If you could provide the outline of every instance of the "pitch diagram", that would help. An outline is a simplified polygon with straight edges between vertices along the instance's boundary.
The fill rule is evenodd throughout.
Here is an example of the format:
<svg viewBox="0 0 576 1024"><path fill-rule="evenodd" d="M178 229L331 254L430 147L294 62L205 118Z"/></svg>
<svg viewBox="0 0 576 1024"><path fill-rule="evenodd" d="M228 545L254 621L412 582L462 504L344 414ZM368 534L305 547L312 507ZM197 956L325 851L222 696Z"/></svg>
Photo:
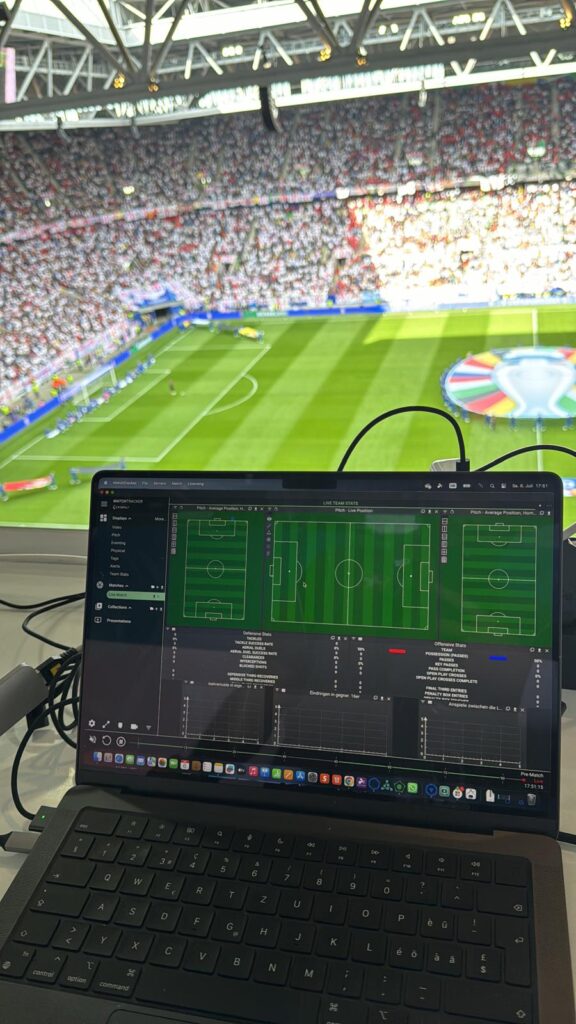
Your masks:
<svg viewBox="0 0 576 1024"><path fill-rule="evenodd" d="M536 636L537 570L537 526L494 523L489 525L463 525L462 543L461 629L463 633L527 637Z"/></svg>
<svg viewBox="0 0 576 1024"><path fill-rule="evenodd" d="M248 522L229 516L209 518L188 519L186 527L186 554L183 595L183 617L188 620L227 621L237 624L244 620L246 612L247 566Z"/></svg>

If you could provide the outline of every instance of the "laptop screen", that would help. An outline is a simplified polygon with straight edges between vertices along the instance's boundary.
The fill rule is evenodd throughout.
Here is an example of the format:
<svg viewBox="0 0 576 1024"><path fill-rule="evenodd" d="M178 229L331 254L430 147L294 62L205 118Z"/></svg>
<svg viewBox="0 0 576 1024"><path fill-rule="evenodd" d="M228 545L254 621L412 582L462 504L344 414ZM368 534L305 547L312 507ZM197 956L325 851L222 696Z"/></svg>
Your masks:
<svg viewBox="0 0 576 1024"><path fill-rule="evenodd" d="M458 816L485 811L537 818L553 816L557 794L559 491L556 478L543 474L127 474L98 474L93 485L78 777L137 787L144 776L174 780L174 795L184 795L186 779L211 788L226 782L230 794L249 799L251 787L264 787L278 805L289 790L347 800L412 805L422 819L433 804L458 810Z"/></svg>

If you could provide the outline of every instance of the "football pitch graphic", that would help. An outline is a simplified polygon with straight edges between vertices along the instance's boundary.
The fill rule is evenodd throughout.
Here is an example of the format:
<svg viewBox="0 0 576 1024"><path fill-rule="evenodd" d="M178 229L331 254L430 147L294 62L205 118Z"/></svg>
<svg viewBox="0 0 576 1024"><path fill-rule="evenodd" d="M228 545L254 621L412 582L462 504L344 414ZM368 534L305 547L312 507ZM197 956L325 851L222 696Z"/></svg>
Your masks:
<svg viewBox="0 0 576 1024"><path fill-rule="evenodd" d="M488 525L462 525L462 573L461 628L463 633L490 634L496 636L510 635L532 637L536 635L537 567L537 526L492 523Z"/></svg>
<svg viewBox="0 0 576 1024"><path fill-rule="evenodd" d="M216 516L212 518L188 518L186 525L186 554L184 579L182 616L185 620L230 621L244 621L246 611L248 521Z"/></svg>
<svg viewBox="0 0 576 1024"><path fill-rule="evenodd" d="M299 521L277 520L274 525L273 556L270 571L272 582L271 623L298 626L366 629L375 628L406 629L427 631L430 623L430 525L365 519L361 522L310 519Z"/></svg>

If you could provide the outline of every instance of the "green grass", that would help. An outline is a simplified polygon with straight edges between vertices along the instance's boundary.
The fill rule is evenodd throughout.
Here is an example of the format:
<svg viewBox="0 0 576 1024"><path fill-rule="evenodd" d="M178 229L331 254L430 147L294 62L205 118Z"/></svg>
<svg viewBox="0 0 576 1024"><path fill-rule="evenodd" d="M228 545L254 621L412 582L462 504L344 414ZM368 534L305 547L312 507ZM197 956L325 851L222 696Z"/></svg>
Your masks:
<svg viewBox="0 0 576 1024"><path fill-rule="evenodd" d="M0 505L1 524L85 526L88 518L89 483L70 487L67 474L70 466L95 466L126 457L128 468L212 470L301 469L335 469L351 438L369 418L398 404L422 403L442 407L439 379L444 370L467 352L534 343L532 308L359 317L264 320L265 347L200 328L169 334L145 350L156 354L156 365L110 402L55 439L46 439L43 432L58 417L52 416L19 435L0 449L0 482L56 473L58 490L16 495ZM420 415L409 415L387 421L368 435L350 461L349 469L427 469L433 459L458 454L450 424ZM536 442L534 428L526 423L513 432L504 420L490 431L480 417L462 425L473 468L514 447ZM576 346L576 314L570 306L538 309L538 343ZM530 454L509 462L507 469L549 469L566 476L576 476L574 459L554 453ZM549 422L542 440L574 446L576 434ZM575 499L566 502L566 520L576 519ZM174 379L179 393L174 399L168 392L168 376ZM122 365L121 374L132 364Z"/></svg>

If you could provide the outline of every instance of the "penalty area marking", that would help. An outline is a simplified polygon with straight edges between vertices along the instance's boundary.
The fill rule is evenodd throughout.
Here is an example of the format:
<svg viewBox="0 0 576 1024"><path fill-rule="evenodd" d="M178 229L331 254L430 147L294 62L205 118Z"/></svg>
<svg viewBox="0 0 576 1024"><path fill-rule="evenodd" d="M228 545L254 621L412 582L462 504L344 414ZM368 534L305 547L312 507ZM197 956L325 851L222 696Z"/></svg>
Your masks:
<svg viewBox="0 0 576 1024"><path fill-rule="evenodd" d="M223 405L210 411L207 415L216 415L233 409L243 404L251 399L256 393L258 389L258 382L251 374L245 374L243 378L241 378L249 381L251 385L251 389L247 395Z"/></svg>

